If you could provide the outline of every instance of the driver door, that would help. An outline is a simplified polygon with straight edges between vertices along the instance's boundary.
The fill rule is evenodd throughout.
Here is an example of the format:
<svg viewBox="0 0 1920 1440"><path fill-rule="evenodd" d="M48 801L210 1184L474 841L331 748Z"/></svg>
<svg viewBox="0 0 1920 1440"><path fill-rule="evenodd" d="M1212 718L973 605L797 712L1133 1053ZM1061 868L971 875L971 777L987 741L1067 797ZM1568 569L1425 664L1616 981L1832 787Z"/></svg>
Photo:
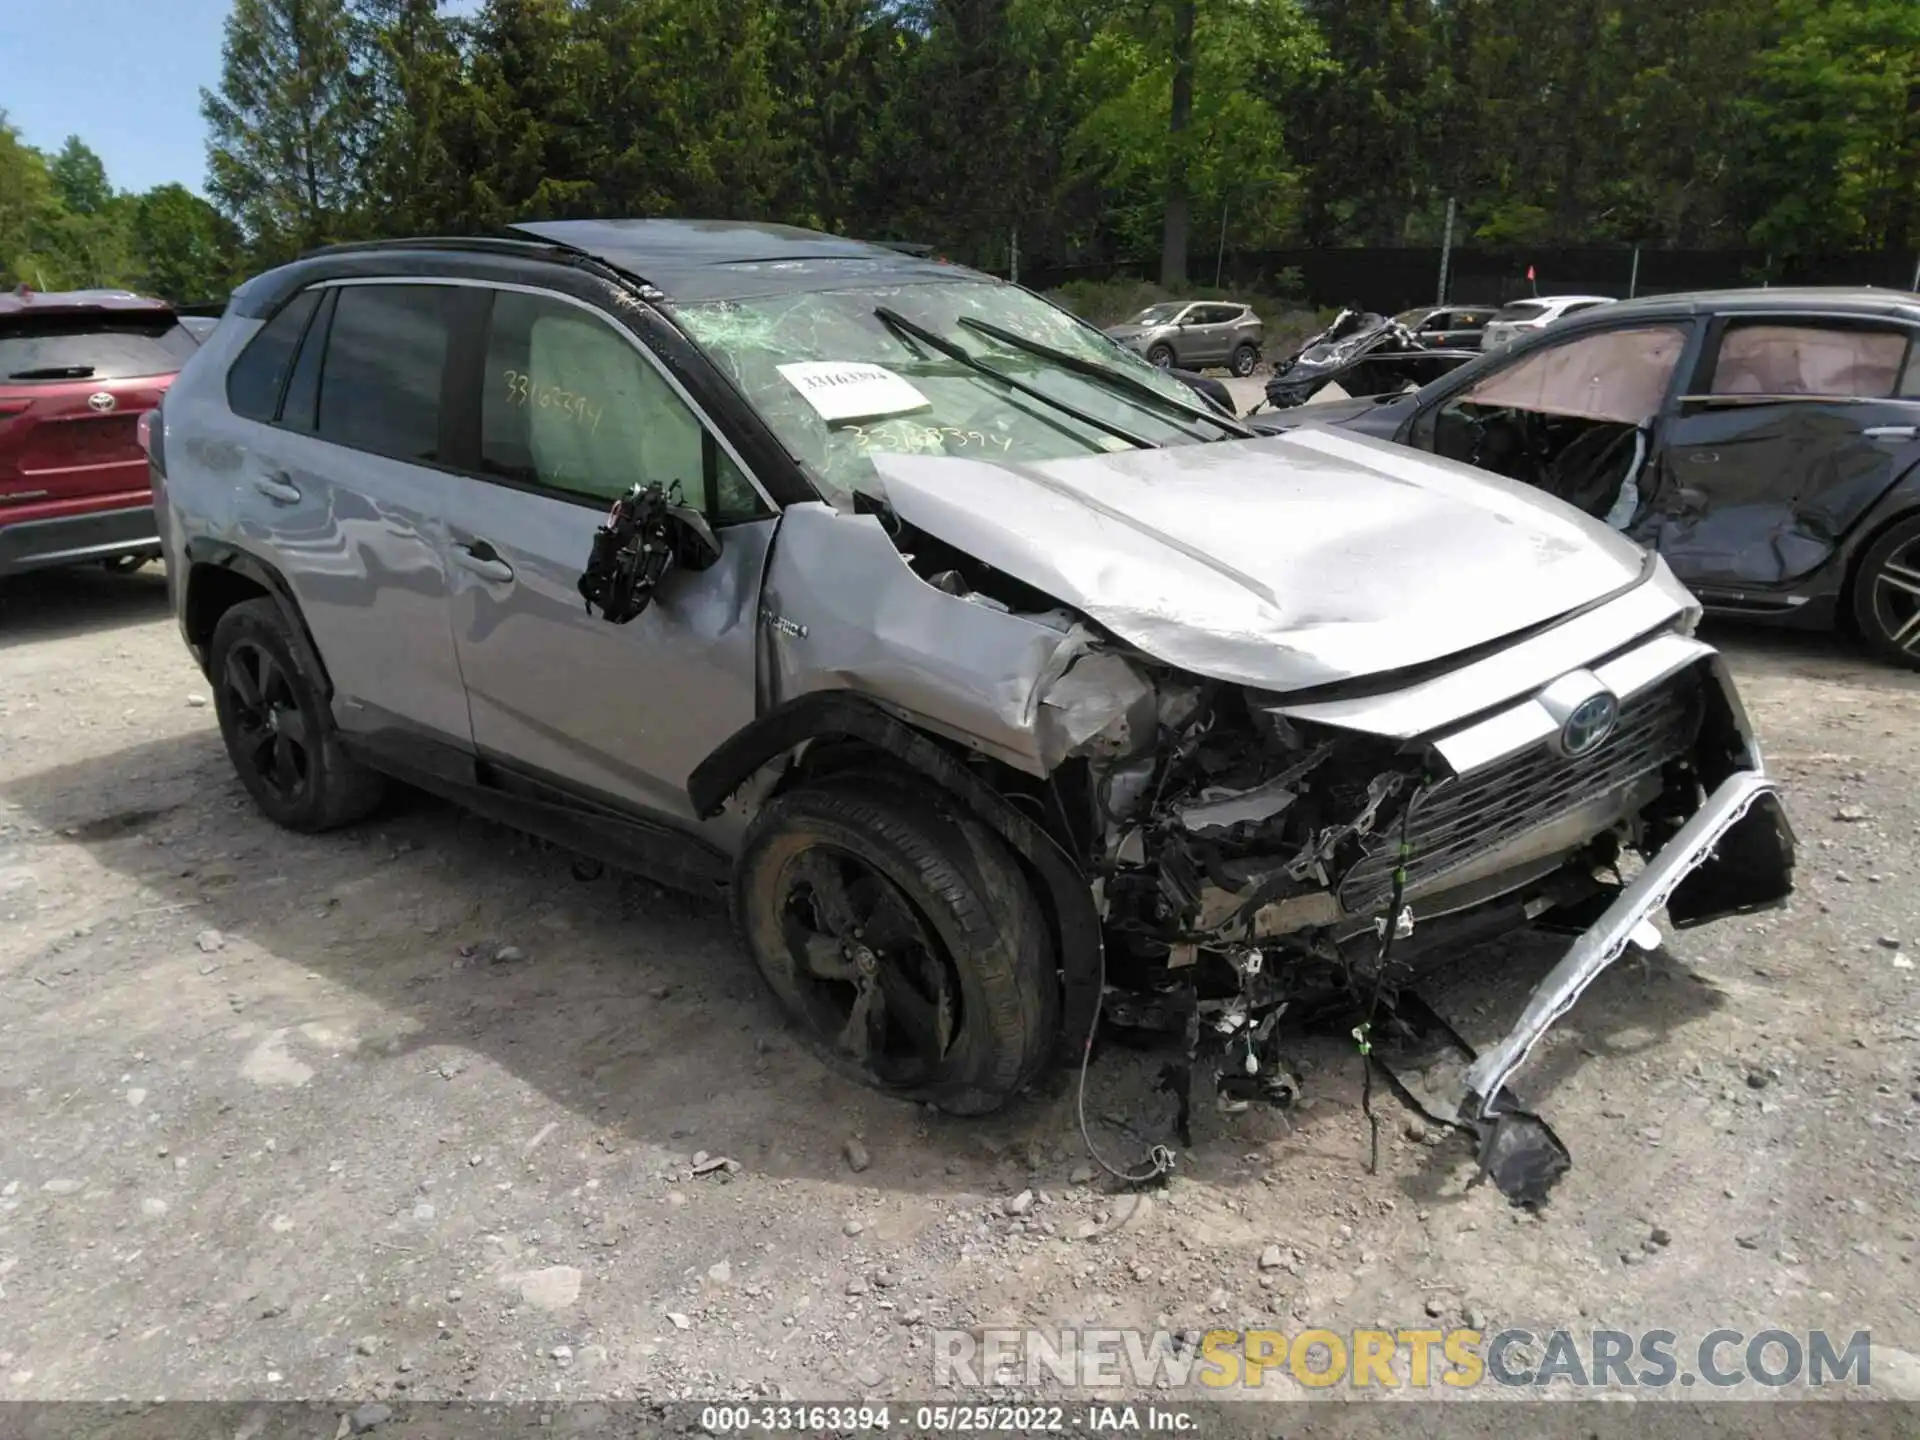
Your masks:
<svg viewBox="0 0 1920 1440"><path fill-rule="evenodd" d="M1598 330L1583 330L1554 343L1530 346L1426 407L1411 421L1405 443L1549 489L1619 528L1626 528L1645 496L1644 458L1657 443L1694 330L1690 321L1660 321Z"/></svg>
<svg viewBox="0 0 1920 1440"><path fill-rule="evenodd" d="M636 337L597 309L557 294L491 290L477 408L477 451L447 511L453 630L476 749L482 760L534 782L694 826L684 786L693 766L756 715L756 631L761 578L776 518L737 460ZM609 504L634 484L679 482L686 502L705 511L721 541L721 556L707 570L669 572L647 611L623 626L587 612L576 585Z"/></svg>

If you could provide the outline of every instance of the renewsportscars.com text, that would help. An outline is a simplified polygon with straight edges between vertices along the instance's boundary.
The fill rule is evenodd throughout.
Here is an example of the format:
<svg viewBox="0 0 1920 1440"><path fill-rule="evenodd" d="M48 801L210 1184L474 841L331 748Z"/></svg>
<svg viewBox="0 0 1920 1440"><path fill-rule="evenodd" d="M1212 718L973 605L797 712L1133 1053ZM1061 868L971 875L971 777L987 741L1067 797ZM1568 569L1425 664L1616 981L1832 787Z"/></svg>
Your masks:
<svg viewBox="0 0 1920 1440"><path fill-rule="evenodd" d="M1259 1388L1270 1375L1283 1375L1308 1388L1409 1389L1483 1387L1724 1391L1871 1384L1871 1333L1715 1330L1692 1339L1667 1330L1532 1330L1514 1327L1489 1333L1474 1329L1226 1330L1183 1332L1091 1329L939 1331L933 1337L934 1383L943 1387L1067 1385L1076 1388Z"/></svg>

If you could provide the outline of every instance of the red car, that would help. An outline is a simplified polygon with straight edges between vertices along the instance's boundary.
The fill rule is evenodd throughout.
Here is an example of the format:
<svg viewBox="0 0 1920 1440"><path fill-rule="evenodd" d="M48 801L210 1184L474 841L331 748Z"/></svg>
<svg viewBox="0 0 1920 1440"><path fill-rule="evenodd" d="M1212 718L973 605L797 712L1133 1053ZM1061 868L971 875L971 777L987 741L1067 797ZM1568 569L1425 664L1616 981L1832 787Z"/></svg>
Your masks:
<svg viewBox="0 0 1920 1440"><path fill-rule="evenodd" d="M118 292L37 293L22 289L0 293L0 576L38 568L91 563L134 565L160 554L148 467L139 432L141 418L158 407L169 383L198 344L165 303Z"/></svg>

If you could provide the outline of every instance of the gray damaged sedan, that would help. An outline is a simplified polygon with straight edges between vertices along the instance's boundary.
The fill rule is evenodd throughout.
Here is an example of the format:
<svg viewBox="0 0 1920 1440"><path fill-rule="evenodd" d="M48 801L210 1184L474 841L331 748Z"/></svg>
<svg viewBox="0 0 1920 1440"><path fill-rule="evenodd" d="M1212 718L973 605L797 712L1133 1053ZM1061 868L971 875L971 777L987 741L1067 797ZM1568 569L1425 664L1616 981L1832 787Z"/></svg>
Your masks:
<svg viewBox="0 0 1920 1440"><path fill-rule="evenodd" d="M1182 1130L1193 1085L1229 1108L1290 1098L1281 1025L1331 999L1383 1039L1423 971L1475 939L1538 922L1577 934L1508 1033L1426 1101L1537 1176L1556 1167L1505 1084L1538 1039L1661 911L1682 927L1779 903L1791 889L1792 835L1724 664L1693 632L1699 606L1657 557L1538 490L1384 443L1322 430L1259 439L1099 332L1012 285L899 252L776 227L659 221L527 224L514 239L398 242L325 251L250 281L175 383L149 441L171 593L186 641L210 678L230 758L261 809L289 827L316 831L367 814L392 776L602 859L729 896L751 958L825 1062L880 1089L967 1113L998 1107L1062 1054L1083 1061L1101 1018L1170 1033Z"/></svg>

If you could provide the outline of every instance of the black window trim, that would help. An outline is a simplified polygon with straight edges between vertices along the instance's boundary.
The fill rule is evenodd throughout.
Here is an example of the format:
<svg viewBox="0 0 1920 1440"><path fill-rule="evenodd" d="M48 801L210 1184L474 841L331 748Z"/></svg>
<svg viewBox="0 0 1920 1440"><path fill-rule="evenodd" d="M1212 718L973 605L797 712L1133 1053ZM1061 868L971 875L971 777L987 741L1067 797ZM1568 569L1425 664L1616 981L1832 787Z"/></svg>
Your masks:
<svg viewBox="0 0 1920 1440"><path fill-rule="evenodd" d="M330 331L335 298L332 292L321 291L296 343L270 419L262 422L295 434L316 435L319 389L324 382L327 339ZM317 345L314 402L315 427L305 427L287 423L286 406L291 394L292 381L299 372L301 362L310 344Z"/></svg>
<svg viewBox="0 0 1920 1440"><path fill-rule="evenodd" d="M324 296L316 295L316 303L305 319L296 338L267 416L261 417L246 414L235 407L231 392L234 372L264 333L287 308L297 303L306 295L318 290L318 286L308 286L294 292L264 320L228 363L222 379L221 392L229 413L253 423L282 428L280 423L290 382L316 318L324 307Z"/></svg>
<svg viewBox="0 0 1920 1440"><path fill-rule="evenodd" d="M702 453L714 466L723 451L766 507L764 515L712 520L718 529L777 517L782 509L733 443L644 339L604 308L579 297L543 286L479 277L410 276L344 277L318 282L316 287L339 288L377 284L431 284L487 293L455 312L469 320L473 328L456 332L461 348L449 354L442 397L442 463L409 461L475 481L605 512L610 501L480 470L480 409L493 294L503 291L556 300L598 318L645 358L694 417L703 432ZM708 509L718 494L710 484Z"/></svg>

